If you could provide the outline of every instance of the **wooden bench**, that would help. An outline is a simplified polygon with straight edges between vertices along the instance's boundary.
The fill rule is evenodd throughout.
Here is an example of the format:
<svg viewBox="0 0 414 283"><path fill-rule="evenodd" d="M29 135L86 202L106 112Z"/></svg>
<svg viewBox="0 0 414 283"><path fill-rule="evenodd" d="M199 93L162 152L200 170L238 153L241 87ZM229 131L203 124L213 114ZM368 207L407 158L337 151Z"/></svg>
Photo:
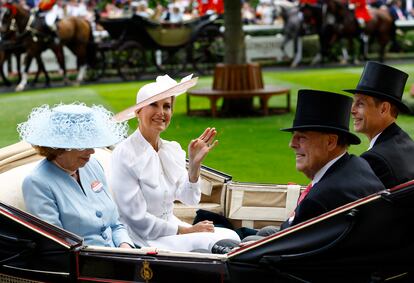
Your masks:
<svg viewBox="0 0 414 283"><path fill-rule="evenodd" d="M262 76L260 65L255 63L250 64L232 65L218 64L215 69L214 76L213 87L197 89L187 91L187 115L208 112L208 110L191 110L191 96L200 97L207 97L210 101L210 112L212 117L218 117L217 101L221 98L232 100L250 99L251 103L254 97L260 97L260 109L262 114L266 116L272 113L283 113L290 112L290 88L270 85L264 86ZM269 98L277 95L286 95L286 107L269 107Z"/></svg>

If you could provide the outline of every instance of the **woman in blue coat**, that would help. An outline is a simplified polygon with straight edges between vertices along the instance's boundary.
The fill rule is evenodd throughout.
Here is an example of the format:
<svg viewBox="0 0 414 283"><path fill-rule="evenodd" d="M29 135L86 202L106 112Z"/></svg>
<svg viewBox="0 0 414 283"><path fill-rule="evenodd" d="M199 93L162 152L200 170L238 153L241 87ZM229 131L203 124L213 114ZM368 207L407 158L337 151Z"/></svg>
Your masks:
<svg viewBox="0 0 414 283"><path fill-rule="evenodd" d="M117 208L110 195L102 166L91 156L94 152L94 148L110 146L120 141L126 134L127 128L125 124L119 124L115 123L110 112L100 106L88 107L82 104L73 104L69 105L59 105L53 108L46 105L34 109L26 122L18 125L18 130L21 138L31 144L39 154L46 157L25 179L23 183L23 194L26 207L29 212L50 223L83 237L85 244L112 247L131 248L133 244L124 225L120 222Z"/></svg>

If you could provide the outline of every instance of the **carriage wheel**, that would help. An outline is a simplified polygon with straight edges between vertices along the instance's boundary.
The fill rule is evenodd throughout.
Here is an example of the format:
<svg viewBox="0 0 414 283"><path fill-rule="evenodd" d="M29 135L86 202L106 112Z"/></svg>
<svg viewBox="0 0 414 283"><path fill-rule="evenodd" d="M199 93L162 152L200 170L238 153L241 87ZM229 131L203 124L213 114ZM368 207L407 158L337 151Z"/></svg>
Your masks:
<svg viewBox="0 0 414 283"><path fill-rule="evenodd" d="M214 68L217 63L223 62L224 56L224 40L223 35L220 31L218 27L214 26L206 26L198 35L196 40L192 43L190 52L191 56L191 61L195 70L202 75L211 74Z"/></svg>
<svg viewBox="0 0 414 283"><path fill-rule="evenodd" d="M155 64L157 68L161 73L165 73L171 75L169 76L174 76L180 73L185 69L188 56L187 55L187 48L176 48L178 49L158 50L153 50L153 59Z"/></svg>
<svg viewBox="0 0 414 283"><path fill-rule="evenodd" d="M88 66L86 77L87 82L88 81L96 81L103 77L105 73L106 65L106 59L105 52L101 50L99 50L96 54L96 61L94 65L92 66Z"/></svg>
<svg viewBox="0 0 414 283"><path fill-rule="evenodd" d="M145 71L145 52L139 43L132 41L127 41L119 47L116 53L116 61L118 73L121 78L126 81L138 79Z"/></svg>

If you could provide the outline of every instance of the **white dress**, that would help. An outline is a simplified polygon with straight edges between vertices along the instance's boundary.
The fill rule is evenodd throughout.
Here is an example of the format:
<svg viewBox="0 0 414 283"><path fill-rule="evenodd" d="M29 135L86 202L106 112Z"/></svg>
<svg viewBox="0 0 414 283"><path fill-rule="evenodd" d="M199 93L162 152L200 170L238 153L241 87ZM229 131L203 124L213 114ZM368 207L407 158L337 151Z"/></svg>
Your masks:
<svg viewBox="0 0 414 283"><path fill-rule="evenodd" d="M226 239L240 240L237 233L229 229L216 227L214 233L203 232L177 235L178 226L191 226L178 219L173 213L174 201L179 200L188 205L196 205L200 201L201 193L199 183L190 183L188 179L188 173L185 167L185 153L177 142L166 141L161 139L157 153L145 139L138 129L129 137L118 145L112 155L112 161L110 182L121 217L121 221L127 225L130 236L135 243L140 246L149 246L178 251L191 251L197 249L211 250L212 246L219 240Z"/></svg>

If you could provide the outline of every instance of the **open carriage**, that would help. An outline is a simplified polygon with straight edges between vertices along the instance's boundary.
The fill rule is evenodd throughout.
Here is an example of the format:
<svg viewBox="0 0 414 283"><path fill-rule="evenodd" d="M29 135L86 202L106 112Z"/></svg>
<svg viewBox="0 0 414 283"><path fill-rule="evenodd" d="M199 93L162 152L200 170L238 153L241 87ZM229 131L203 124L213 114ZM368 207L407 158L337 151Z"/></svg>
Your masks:
<svg viewBox="0 0 414 283"><path fill-rule="evenodd" d="M0 149L0 281L15 282L231 282L412 282L414 269L411 256L414 251L413 230L410 225L414 211L414 181L361 199L249 245L224 255L199 253L188 253L148 248L129 250L89 246L83 244L82 238L47 223L25 212L20 187L24 177L41 159L28 144L21 143ZM284 220L294 205L302 187L295 185L268 185L233 182L230 176L206 167L202 170L203 182L203 197L199 207L225 214L236 227L243 225L258 228L264 225L277 224ZM185 207L177 203L175 210L177 216L192 221L197 207ZM106 168L111 153L108 149L96 150L95 156Z"/></svg>
<svg viewBox="0 0 414 283"><path fill-rule="evenodd" d="M190 63L198 73L203 73L207 70L212 69L215 64L223 60L223 39L217 15L204 16L193 20L180 23L160 23L135 15L129 18L99 19L99 23L109 34L110 40L98 44L98 62L102 62L98 68L101 72L109 67L114 67L122 78L126 80L138 78L148 68L154 66L160 72L172 74L176 74L183 70Z"/></svg>

